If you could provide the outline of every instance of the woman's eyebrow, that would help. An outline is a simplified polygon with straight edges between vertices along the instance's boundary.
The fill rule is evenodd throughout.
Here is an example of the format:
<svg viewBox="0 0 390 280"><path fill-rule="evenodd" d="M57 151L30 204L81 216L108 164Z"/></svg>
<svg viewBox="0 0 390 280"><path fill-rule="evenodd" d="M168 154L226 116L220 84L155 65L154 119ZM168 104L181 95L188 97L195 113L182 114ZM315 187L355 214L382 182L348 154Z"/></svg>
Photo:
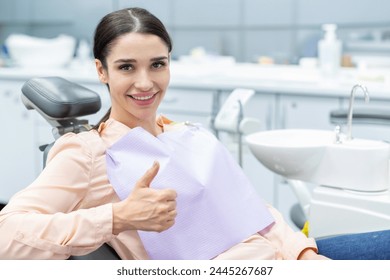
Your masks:
<svg viewBox="0 0 390 280"><path fill-rule="evenodd" d="M119 60L115 60L114 63L133 63L137 61L134 59L117 59Z"/></svg>
<svg viewBox="0 0 390 280"><path fill-rule="evenodd" d="M138 61L135 59L131 59L121 58L123 59L118 59L113 62L116 63L134 63ZM155 57L150 59L150 61L156 62L154 61L168 60L168 57L166 56L158 56L160 57Z"/></svg>
<svg viewBox="0 0 390 280"><path fill-rule="evenodd" d="M161 57L156 57L151 59L151 61L157 61L164 60L168 60L168 57L166 56L159 56Z"/></svg>

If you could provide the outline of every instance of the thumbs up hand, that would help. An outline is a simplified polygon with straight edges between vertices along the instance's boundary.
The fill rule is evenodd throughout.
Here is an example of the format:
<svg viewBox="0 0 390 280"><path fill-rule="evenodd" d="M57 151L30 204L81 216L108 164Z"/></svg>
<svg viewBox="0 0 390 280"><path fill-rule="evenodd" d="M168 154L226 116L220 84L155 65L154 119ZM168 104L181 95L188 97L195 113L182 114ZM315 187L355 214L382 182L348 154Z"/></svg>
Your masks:
<svg viewBox="0 0 390 280"><path fill-rule="evenodd" d="M128 230L135 230L154 231L161 232L167 229L173 225L177 214L176 209L176 199L177 195L175 191L171 189L156 189L150 188L150 185L157 174L159 170L159 162L154 162L153 166L138 180L131 194L124 200L113 204L113 234L118 234L123 231Z"/></svg>
<svg viewBox="0 0 390 280"><path fill-rule="evenodd" d="M135 188L148 188L157 174L159 170L159 163L156 161L155 160L152 167L146 171L146 172L137 182L135 186Z"/></svg>

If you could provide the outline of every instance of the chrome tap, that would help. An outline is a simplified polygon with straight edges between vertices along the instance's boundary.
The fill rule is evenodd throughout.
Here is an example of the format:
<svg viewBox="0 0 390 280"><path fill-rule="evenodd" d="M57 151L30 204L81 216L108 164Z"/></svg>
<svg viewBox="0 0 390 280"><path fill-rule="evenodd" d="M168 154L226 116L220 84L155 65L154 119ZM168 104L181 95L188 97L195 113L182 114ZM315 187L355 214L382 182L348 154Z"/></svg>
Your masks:
<svg viewBox="0 0 390 280"><path fill-rule="evenodd" d="M360 84L355 84L357 85L354 85L351 91L351 95L350 98L348 115L347 132L347 140L351 140L352 138L352 123L353 105L355 92L358 88L362 89L365 96L365 101L366 103L369 102L369 95L368 91L366 87Z"/></svg>
<svg viewBox="0 0 390 280"><path fill-rule="evenodd" d="M341 132L341 128L338 124L335 128L334 133L335 131L335 144L339 144L343 143Z"/></svg>

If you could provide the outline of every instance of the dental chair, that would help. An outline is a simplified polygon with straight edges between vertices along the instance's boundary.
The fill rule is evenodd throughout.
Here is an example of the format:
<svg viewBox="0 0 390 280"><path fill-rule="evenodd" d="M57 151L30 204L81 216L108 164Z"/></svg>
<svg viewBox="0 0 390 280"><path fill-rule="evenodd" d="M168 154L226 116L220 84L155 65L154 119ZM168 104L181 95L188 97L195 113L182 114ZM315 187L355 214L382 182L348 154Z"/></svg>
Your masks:
<svg viewBox="0 0 390 280"><path fill-rule="evenodd" d="M23 103L28 110L35 110L51 125L54 138L53 142L39 147L43 154L43 166L45 166L47 155L55 140L66 133L71 132L77 133L88 130L92 127L88 122L88 120L78 119L84 116L93 114L99 111L101 107L101 101L98 94L82 86L59 77L44 77L42 78L34 78L29 80L23 85L21 98ZM69 259L76 260L116 260L120 259L116 253L108 244L104 244L97 250L85 256L73 256Z"/></svg>

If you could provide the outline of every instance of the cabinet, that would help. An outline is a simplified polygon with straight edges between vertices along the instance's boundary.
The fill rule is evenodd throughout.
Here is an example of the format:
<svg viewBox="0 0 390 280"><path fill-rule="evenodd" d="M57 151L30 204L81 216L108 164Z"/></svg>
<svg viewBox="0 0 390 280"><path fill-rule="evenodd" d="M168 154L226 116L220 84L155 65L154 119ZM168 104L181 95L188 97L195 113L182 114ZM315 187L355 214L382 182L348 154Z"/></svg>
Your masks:
<svg viewBox="0 0 390 280"><path fill-rule="evenodd" d="M27 110L22 103L20 97L20 89L23 82L15 81L0 81L0 118L2 121L2 127L0 157L0 179L1 183L0 192L0 203L6 203L14 193L28 186L34 180L37 169L35 162L38 149L36 145L36 131L34 128L34 117L33 112Z"/></svg>
<svg viewBox="0 0 390 280"><path fill-rule="evenodd" d="M330 113L332 110L339 109L341 105L342 100L334 97L290 96L281 96L277 124L276 124L278 128L295 128L318 129L333 130L335 126L330 123Z"/></svg>

